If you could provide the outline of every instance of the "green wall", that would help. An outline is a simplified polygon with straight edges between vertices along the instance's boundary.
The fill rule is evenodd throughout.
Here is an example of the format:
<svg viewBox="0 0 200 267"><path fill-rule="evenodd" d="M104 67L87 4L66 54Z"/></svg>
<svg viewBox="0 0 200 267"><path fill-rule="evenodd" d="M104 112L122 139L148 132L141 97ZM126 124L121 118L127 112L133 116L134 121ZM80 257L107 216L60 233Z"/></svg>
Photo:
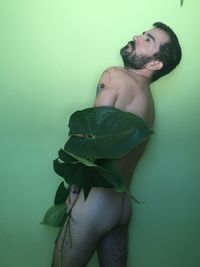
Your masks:
<svg viewBox="0 0 200 267"><path fill-rule="evenodd" d="M1 124L0 131L1 164L0 171L0 267L49 267L57 229L43 226L39 224L45 211L52 203L56 187L62 179L53 172L52 161L57 155L58 149L63 146L67 136L67 121L71 113L76 110L91 106L95 95L96 84L103 70L111 65L123 65L118 51L132 36L150 28L153 22L162 21L171 26L179 36L183 51L183 59L179 67L171 74L152 85L152 89L155 100L157 116L155 126L155 131L145 155L138 167L131 189L134 196L146 203L142 205L134 204L134 212L130 226L129 252L128 267L200 267L200 211L199 204L200 172L199 168L200 150L200 127L199 118L200 112L199 45L199 33L200 21L199 16L200 2L196 0L185 0L182 9L178 0L142 0L138 1L130 0L117 1L97 0L76 1L52 0L0 0L0 120ZM98 267L96 254L87 267Z"/></svg>

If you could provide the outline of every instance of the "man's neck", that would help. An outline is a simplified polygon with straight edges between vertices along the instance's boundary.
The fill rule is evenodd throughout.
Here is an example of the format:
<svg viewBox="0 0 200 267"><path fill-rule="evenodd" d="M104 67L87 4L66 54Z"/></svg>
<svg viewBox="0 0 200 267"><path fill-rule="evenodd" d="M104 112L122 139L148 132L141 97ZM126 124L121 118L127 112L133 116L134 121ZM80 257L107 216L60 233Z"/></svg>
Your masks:
<svg viewBox="0 0 200 267"><path fill-rule="evenodd" d="M135 70L137 69L132 69L124 67L125 71L131 75L135 79L140 83L144 85L149 86L151 82L151 73L150 73L145 69Z"/></svg>

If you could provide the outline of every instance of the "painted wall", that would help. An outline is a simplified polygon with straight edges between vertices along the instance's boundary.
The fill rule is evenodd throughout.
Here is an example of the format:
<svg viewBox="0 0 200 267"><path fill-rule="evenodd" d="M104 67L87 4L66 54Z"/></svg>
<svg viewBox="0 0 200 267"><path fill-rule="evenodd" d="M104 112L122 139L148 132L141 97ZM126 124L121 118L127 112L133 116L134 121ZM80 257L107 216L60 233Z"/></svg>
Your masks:
<svg viewBox="0 0 200 267"><path fill-rule="evenodd" d="M67 136L67 121L71 113L76 110L91 106L95 95L96 84L103 70L111 65L123 65L118 51L133 36L151 28L153 22L162 21L171 26L179 37L183 50L183 59L179 67L171 74L152 85L157 114L155 126L155 131L145 155L138 167L131 189L132 193L146 204L140 205L134 204L134 214L130 226L129 254L128 267L198 267L200 263L200 211L199 204L200 172L199 168L200 152L200 122L199 117L200 113L199 44L199 31L200 21L199 16L200 2L196 0L185 0L182 9L178 0L139 0L110 1L104 0L67 1L61 0L17 0L0 0L0 120L1 124L0 131L1 164L0 171L0 266L5 267L49 267L57 229L42 226L39 224L45 211L52 203L56 187L63 180L53 172L52 161L57 155L58 149L63 146ZM98 267L96 254L87 267Z"/></svg>

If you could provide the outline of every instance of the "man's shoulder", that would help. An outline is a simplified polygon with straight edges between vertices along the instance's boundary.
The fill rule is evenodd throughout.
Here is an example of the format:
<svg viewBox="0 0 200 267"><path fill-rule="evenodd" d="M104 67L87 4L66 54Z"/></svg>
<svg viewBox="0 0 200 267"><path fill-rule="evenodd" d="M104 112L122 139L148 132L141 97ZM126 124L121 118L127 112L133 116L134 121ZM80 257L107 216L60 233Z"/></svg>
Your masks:
<svg viewBox="0 0 200 267"><path fill-rule="evenodd" d="M109 67L103 71L105 72L109 72L115 74L113 73L118 73L123 71L125 69L123 67L115 66L111 66Z"/></svg>
<svg viewBox="0 0 200 267"><path fill-rule="evenodd" d="M121 80L121 76L122 72L120 67L112 66L104 70L99 81L99 86L105 89L110 89L108 90L115 89L116 91L116 81L117 81Z"/></svg>

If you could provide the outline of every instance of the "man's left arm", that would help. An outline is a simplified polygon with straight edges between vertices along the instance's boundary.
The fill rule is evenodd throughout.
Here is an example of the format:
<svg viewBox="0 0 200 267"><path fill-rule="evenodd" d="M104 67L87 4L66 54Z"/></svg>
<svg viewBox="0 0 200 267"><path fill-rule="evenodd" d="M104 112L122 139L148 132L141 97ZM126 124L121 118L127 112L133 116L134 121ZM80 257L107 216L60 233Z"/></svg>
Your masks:
<svg viewBox="0 0 200 267"><path fill-rule="evenodd" d="M97 90L96 97L94 104L94 107L106 106L110 106L112 107L114 106L117 99L118 95L112 84L112 68L110 68L103 72L103 73L97 86Z"/></svg>

